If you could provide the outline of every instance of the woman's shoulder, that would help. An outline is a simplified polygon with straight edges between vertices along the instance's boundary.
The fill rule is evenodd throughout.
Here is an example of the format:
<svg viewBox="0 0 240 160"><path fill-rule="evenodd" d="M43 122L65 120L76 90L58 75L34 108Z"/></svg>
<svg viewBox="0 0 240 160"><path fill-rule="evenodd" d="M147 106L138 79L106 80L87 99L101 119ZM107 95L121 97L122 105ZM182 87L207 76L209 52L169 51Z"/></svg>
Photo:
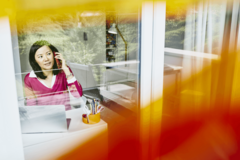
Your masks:
<svg viewBox="0 0 240 160"><path fill-rule="evenodd" d="M29 77L30 73L29 73L25 76L24 81L29 79Z"/></svg>
<svg viewBox="0 0 240 160"><path fill-rule="evenodd" d="M30 86L31 82L29 81L31 81L29 77L30 73L29 73L25 76L24 81L25 86L28 85L26 86Z"/></svg>
<svg viewBox="0 0 240 160"><path fill-rule="evenodd" d="M32 71L27 74L26 75L24 79L25 84L26 82L30 82L36 78L37 78L34 72Z"/></svg>

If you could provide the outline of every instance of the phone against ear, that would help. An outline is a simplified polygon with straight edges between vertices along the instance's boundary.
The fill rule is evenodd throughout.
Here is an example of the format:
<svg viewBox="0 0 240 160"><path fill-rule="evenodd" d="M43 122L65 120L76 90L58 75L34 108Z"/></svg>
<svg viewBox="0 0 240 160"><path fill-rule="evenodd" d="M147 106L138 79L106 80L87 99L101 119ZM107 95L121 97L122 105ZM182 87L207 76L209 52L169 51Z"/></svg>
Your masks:
<svg viewBox="0 0 240 160"><path fill-rule="evenodd" d="M61 60L60 60L56 58L55 57L56 56L55 52L53 52L54 56L54 57L56 60L56 62L59 70L60 69L62 68L62 64Z"/></svg>

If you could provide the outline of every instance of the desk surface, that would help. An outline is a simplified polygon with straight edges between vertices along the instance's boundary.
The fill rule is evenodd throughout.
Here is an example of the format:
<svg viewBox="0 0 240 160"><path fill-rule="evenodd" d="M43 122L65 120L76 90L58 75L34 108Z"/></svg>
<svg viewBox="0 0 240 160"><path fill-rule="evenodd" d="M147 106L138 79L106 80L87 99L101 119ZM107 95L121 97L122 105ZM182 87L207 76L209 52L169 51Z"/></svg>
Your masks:
<svg viewBox="0 0 240 160"><path fill-rule="evenodd" d="M89 131L89 130L94 129L98 127L100 127L104 125L107 126L107 123L102 120L99 123L95 124L86 124L82 122L82 116L83 112L82 108L78 109L75 109L67 111L66 112L66 116L67 118L71 118L70 126L69 127L68 132L62 133L50 133L32 134L22 134L23 144L24 147L26 147L42 143L46 142L60 138L67 137L65 136L70 136L77 133Z"/></svg>

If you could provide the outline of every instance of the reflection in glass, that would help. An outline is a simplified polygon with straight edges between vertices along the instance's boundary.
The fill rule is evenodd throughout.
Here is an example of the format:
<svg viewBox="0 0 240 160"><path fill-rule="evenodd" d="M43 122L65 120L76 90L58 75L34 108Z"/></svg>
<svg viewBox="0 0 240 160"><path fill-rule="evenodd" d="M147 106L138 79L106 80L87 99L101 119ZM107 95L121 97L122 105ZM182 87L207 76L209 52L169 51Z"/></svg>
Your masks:
<svg viewBox="0 0 240 160"><path fill-rule="evenodd" d="M19 48L19 58L21 70L16 73L17 82L19 87L18 91L22 93L19 97L20 106L28 105L29 97L23 89L27 86L24 83L24 77L30 73L32 69L28 61L28 57L30 48L33 43L40 40L45 40L56 47L63 56L77 81L81 84L83 91L83 95L95 97L101 100L102 105L109 106L114 105L118 106L128 113L136 114L138 109L138 96L137 91L138 87L139 45L139 15L138 11L129 12L98 10L100 11L74 11L70 13L45 15L44 13L39 14L29 15L25 22L18 21L18 16L20 20L23 16L20 12L17 16L18 42ZM107 26L109 17L114 17L114 21L125 40L125 43L119 34L115 36L113 47L106 45L108 33ZM71 109L79 108L83 102L66 91L65 98L61 97L54 97L58 99L66 99ZM44 104L53 104L53 97L42 96L37 99L39 102L44 101ZM102 116L106 121L110 121L106 109ZM114 57L114 61L107 61L108 54ZM113 111L124 115L121 110ZM127 42L127 49L125 46Z"/></svg>

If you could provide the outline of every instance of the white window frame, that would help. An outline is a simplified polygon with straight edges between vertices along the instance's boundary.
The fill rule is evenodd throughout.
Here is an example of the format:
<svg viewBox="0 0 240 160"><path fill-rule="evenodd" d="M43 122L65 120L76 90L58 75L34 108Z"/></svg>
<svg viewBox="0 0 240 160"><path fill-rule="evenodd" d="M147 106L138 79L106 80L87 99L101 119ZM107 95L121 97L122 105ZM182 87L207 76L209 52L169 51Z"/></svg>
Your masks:
<svg viewBox="0 0 240 160"><path fill-rule="evenodd" d="M7 160L24 160L24 155L22 141L20 125L18 105L15 77L13 54L12 46L11 33L10 25L8 17L2 17L0 20L0 40L1 56L2 56L0 65L1 71L1 76L0 83L1 85L0 100L0 151L1 149L0 155L0 159Z"/></svg>
<svg viewBox="0 0 240 160"><path fill-rule="evenodd" d="M156 144L152 144L150 146L149 141L153 142L150 134L151 126L151 119L154 119L154 117L158 117L155 122L158 123L161 121L162 111L162 101L156 105L154 102L162 98L163 88L164 61L165 34L166 7L166 2L162 1L149 1L147 2L143 2L142 7L141 33L141 44L140 67L140 82L139 86L140 96L140 130L139 137L142 144L140 150L140 154L141 159L148 159L150 155L150 157L154 157L155 151L157 148L158 139L155 139ZM160 134L160 125L159 128L154 129L154 134ZM151 151L148 150L151 148Z"/></svg>

